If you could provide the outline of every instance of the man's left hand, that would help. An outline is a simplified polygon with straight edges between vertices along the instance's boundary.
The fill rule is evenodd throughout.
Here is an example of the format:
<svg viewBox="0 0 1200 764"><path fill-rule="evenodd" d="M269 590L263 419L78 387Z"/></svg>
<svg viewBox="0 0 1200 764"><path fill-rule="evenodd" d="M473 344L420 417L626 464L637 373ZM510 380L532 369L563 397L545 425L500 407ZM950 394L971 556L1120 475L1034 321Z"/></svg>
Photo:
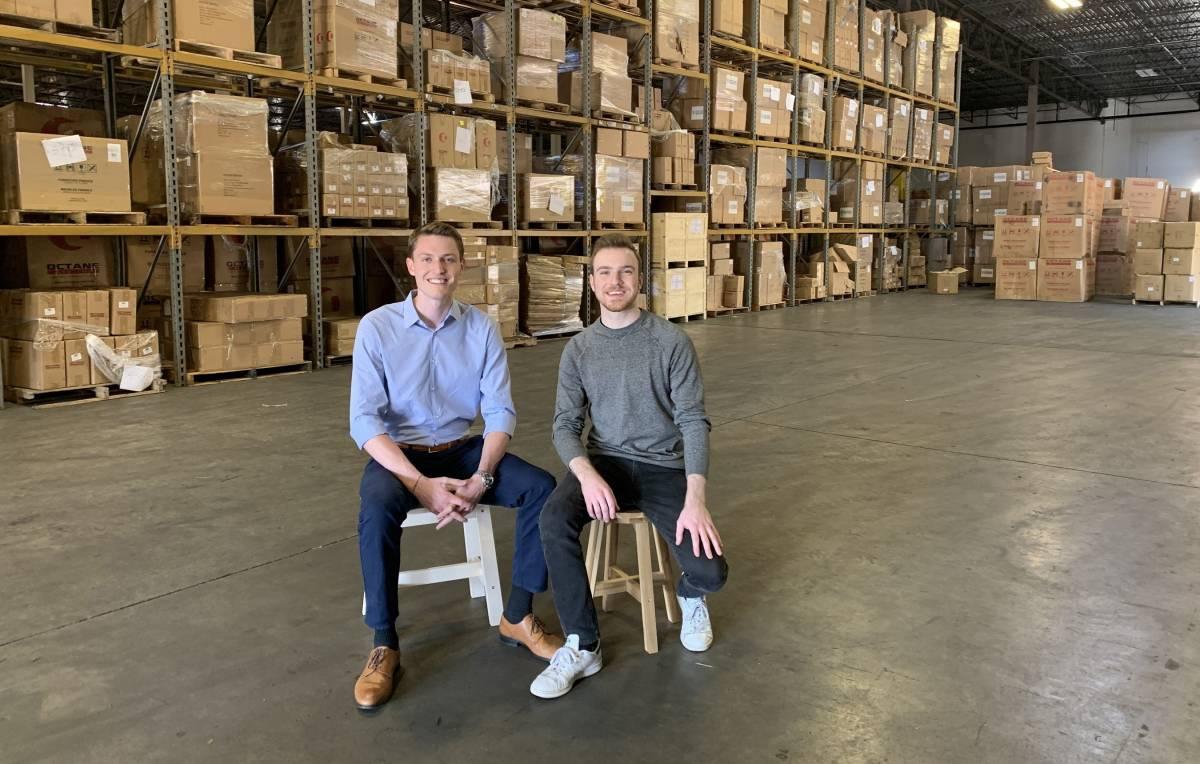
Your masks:
<svg viewBox="0 0 1200 764"><path fill-rule="evenodd" d="M695 556L700 557L702 546L708 559L714 559L714 551L717 557L722 555L721 540L709 513L704 503L693 500L687 500L677 522L675 541L677 546L682 544L685 530L690 533Z"/></svg>
<svg viewBox="0 0 1200 764"><path fill-rule="evenodd" d="M454 491L457 496L470 504L470 510L474 509L481 499L486 490L483 480L478 474L474 474L460 487Z"/></svg>

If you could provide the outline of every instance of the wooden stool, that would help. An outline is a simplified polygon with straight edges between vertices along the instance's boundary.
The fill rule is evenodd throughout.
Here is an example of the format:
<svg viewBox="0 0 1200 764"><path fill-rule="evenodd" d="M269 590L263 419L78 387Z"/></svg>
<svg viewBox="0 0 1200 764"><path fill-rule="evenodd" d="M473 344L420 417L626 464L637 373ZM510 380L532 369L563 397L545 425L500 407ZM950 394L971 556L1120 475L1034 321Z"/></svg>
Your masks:
<svg viewBox="0 0 1200 764"><path fill-rule="evenodd" d="M601 597L601 609L608 612L610 596L622 593L630 595L641 604L645 652L653 654L659 650L654 596L654 586L661 586L667 620L675 624L680 618L678 604L675 597L675 577L671 557L661 536L642 512L618 512L616 520L607 524L596 521L590 523L585 561L592 597ZM621 525L632 525L635 533L638 571L636 575L629 574L614 565L618 539L618 530ZM657 570L652 564L651 543L657 557Z"/></svg>
<svg viewBox="0 0 1200 764"><path fill-rule="evenodd" d="M423 585L465 579L469 581L470 593L473 598L486 597L489 622L493 626L498 626L503 611L503 607L495 546L489 506L480 504L468 514L463 525L466 561L422 569L404 570L399 573L397 585L401 587ZM406 529L412 527L437 524L437 516L427 509L418 508L410 511L402 527ZM364 593L362 611L366 615L366 598Z"/></svg>

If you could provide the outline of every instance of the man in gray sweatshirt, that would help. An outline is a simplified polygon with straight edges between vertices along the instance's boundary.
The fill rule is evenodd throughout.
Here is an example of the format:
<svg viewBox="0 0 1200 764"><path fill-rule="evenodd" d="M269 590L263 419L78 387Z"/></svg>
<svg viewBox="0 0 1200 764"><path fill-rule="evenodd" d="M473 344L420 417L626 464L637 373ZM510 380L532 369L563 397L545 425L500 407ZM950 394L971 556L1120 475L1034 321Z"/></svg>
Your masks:
<svg viewBox="0 0 1200 764"><path fill-rule="evenodd" d="M636 252L627 237L611 234L595 241L590 285L601 307L601 319L570 340L561 356L553 434L555 447L569 470L542 508L540 530L557 610L567 641L530 687L535 696L552 699L567 694L578 679L595 674L602 666L597 618L585 570L579 535L589 521L612 522L621 508L639 509L668 541L683 573L676 589L683 616L680 640L689 651L705 651L713 642L705 595L723 587L728 570L718 533L707 510L705 494L710 423L705 413L699 363L691 340L677 326L636 306L641 270ZM580 441L589 415L592 424L586 447Z"/></svg>

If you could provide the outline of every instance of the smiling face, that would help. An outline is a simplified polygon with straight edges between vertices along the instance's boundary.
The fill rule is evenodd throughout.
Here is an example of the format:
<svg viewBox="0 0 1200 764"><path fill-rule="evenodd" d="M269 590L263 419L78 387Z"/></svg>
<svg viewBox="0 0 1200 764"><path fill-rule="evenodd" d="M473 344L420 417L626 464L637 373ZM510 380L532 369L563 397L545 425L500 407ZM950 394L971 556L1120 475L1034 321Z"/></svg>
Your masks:
<svg viewBox="0 0 1200 764"><path fill-rule="evenodd" d="M605 309L612 312L621 312L629 309L635 304L640 287L640 276L638 270L638 260L632 251L623 247L607 247L597 251L594 255L590 280L591 287L598 300Z"/></svg>
<svg viewBox="0 0 1200 764"><path fill-rule="evenodd" d="M424 235L419 237L413 245L407 261L409 272L415 279L418 292L425 298L439 302L448 299L452 296L462 269L462 260L455 240L448 236Z"/></svg>

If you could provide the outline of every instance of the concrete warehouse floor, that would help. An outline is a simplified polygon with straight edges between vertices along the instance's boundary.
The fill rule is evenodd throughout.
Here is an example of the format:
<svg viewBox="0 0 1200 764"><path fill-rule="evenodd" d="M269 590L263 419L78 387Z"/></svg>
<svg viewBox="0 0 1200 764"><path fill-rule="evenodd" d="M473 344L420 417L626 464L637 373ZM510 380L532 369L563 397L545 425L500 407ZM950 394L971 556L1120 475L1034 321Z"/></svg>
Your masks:
<svg viewBox="0 0 1200 764"><path fill-rule="evenodd" d="M345 434L349 369L184 390L140 399L55 410L0 412L0 613L0 761L416 761L1195 762L1200 760L1200 612L1200 311L1119 304L995 303L983 290L944 298L918 292L687 324L702 355L714 430L710 500L731 557L731 583L711 601L718 642L702 657L682 650L675 627L665 627L659 655L642 653L636 604L627 599L602 619L607 667L559 702L538 701L526 689L543 664L498 644L482 604L457 583L404 591L401 602L405 676L391 705L371 718L354 711L350 689L370 646L360 616L355 489L363 460ZM510 354L520 422L514 450L557 473L548 435L561 341ZM410 531L405 561L414 567L461 554L461 533ZM498 543L505 580L511 552L512 514L500 518ZM551 600L539 596L537 610L554 624Z"/></svg>

